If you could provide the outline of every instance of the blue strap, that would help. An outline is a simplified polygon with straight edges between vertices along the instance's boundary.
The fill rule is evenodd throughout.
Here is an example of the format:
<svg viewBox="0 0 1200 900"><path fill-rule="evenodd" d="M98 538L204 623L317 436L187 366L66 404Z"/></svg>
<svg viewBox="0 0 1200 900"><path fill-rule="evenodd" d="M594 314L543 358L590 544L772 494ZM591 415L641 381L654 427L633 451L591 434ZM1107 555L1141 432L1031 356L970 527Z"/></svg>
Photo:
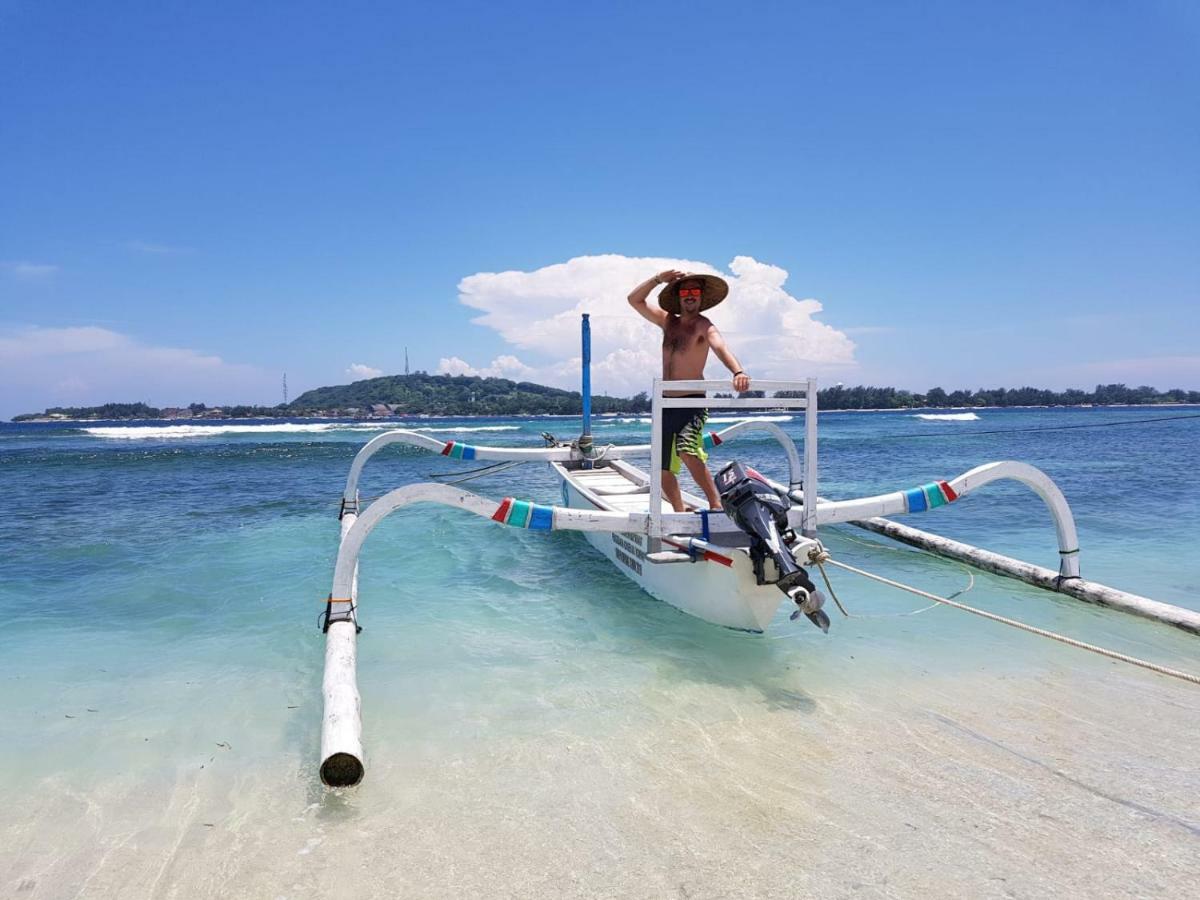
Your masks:
<svg viewBox="0 0 1200 900"><path fill-rule="evenodd" d="M709 510L699 510L702 522L702 539L706 542L708 542L710 538L709 523Z"/></svg>

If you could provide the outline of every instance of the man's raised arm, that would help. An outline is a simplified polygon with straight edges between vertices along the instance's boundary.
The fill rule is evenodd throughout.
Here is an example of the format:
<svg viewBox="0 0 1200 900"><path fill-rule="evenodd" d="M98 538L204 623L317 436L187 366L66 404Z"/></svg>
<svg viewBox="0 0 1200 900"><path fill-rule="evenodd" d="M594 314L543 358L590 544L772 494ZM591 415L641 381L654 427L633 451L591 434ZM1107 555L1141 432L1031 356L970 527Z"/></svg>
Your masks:
<svg viewBox="0 0 1200 900"><path fill-rule="evenodd" d="M747 391L750 387L750 378L746 375L737 359L726 344L723 337L715 325L711 325L707 334L709 345L720 360L730 371L733 376L732 381L734 389L739 392Z"/></svg>
<svg viewBox="0 0 1200 900"><path fill-rule="evenodd" d="M660 327L664 326L669 314L665 310L650 307L647 303L648 296L655 287L682 277L686 274L675 270L665 270L639 284L628 296L628 303L643 317Z"/></svg>

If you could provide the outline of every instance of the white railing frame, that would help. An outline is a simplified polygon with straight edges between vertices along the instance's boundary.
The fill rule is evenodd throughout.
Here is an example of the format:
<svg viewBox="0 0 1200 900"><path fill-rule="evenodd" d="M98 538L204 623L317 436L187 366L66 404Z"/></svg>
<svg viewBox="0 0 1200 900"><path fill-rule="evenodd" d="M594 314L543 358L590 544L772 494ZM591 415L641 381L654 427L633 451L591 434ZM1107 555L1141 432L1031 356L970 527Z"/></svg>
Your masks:
<svg viewBox="0 0 1200 900"><path fill-rule="evenodd" d="M649 500L651 552L659 550L657 540L667 533L663 527L661 461L663 439L662 432L663 408L707 408L718 406L723 409L803 409L805 416L805 442L803 458L805 494L816 497L817 481L817 382L814 377L801 382L763 380L753 382L752 390L803 392L803 397L720 398L708 397L667 397L665 391L720 391L729 389L729 382L724 380L696 380L666 381L654 378L652 392L650 482ZM816 533L816 504L805 504L801 518L801 529L804 536L813 537Z"/></svg>
<svg viewBox="0 0 1200 900"><path fill-rule="evenodd" d="M808 496L817 497L818 463L818 397L817 382L815 378L808 378L805 394L804 489L808 492ZM803 508L802 535L813 538L817 535L816 503L806 504Z"/></svg>

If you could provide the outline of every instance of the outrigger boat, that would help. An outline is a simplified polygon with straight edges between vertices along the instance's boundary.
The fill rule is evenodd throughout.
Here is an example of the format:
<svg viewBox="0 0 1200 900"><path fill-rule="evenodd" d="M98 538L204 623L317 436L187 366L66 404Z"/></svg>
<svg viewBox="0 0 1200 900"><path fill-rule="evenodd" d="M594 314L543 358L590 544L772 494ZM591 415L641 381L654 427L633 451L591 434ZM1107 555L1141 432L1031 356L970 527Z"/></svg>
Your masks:
<svg viewBox="0 0 1200 900"><path fill-rule="evenodd" d="M385 516L417 502L456 507L508 526L544 531L578 530L623 573L649 594L693 616L720 626L757 632L767 629L785 600L824 631L830 626L821 595L804 568L821 558L820 527L937 509L997 479L1015 479L1039 494L1053 517L1059 545L1058 583L1079 578L1078 544L1072 514L1061 492L1047 475L1029 464L1007 461L980 466L953 478L880 495L847 500L826 500L818 497L817 380L754 382L763 396L727 398L677 397L668 393L728 390L727 381L653 381L651 444L595 447L590 426L590 335L587 316L583 317L583 431L578 439L533 449L479 446L403 430L385 432L369 441L354 458L341 501L341 544L323 622L326 638L321 778L332 786L356 784L363 776L360 701L356 683L357 587L358 554L365 538ZM778 440L788 461L789 483L779 484L734 461L720 470L716 479L726 512L707 512L704 499L685 493L684 500L695 511L675 512L662 498L660 467L663 409L706 406L749 411L801 409L805 420L801 448L774 422L750 419L706 435L706 447L721 446L750 431L766 431ZM423 448L456 460L510 463L535 461L548 463L560 480L560 506L516 498L490 499L451 484L423 483L399 487L362 508L357 485L365 463L381 449L395 442ZM636 468L629 459L650 455L649 472Z"/></svg>

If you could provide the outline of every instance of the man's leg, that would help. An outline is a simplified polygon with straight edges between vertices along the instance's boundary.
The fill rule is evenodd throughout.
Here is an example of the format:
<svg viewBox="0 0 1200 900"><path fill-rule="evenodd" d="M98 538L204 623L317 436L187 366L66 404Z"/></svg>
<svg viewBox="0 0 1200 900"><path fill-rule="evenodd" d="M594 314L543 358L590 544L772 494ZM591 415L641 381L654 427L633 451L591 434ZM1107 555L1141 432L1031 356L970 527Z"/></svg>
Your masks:
<svg viewBox="0 0 1200 900"><path fill-rule="evenodd" d="M708 500L710 508L714 510L721 510L722 506L719 494L716 489L714 480L705 463L690 453L681 453L680 458L697 484L704 492ZM675 489L678 493L677 481Z"/></svg>
<svg viewBox="0 0 1200 900"><path fill-rule="evenodd" d="M679 410L669 409L664 411L663 424L664 431L661 464L660 464L662 493L676 512L686 511L676 473L680 467L680 461L676 451L678 433L684 422Z"/></svg>
<svg viewBox="0 0 1200 900"><path fill-rule="evenodd" d="M682 498L681 491L676 475L668 470L662 470L661 474L662 482L662 494L668 501L676 512L681 512L685 511L685 506Z"/></svg>

